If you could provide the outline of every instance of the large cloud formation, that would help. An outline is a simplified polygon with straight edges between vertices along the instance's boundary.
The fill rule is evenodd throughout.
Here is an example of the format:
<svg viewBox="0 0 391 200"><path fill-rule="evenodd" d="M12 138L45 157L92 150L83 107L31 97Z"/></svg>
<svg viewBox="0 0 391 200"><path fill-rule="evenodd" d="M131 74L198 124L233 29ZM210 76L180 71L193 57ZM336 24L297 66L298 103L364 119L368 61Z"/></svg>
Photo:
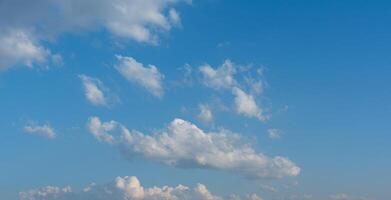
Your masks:
<svg viewBox="0 0 391 200"><path fill-rule="evenodd" d="M118 177L110 183L105 185L100 185L92 184L86 187L80 192L73 192L70 186L64 187L48 186L19 193L19 199L22 200L110 200L185 200L221 200L225 199L236 200L261 200L263 199L255 194L247 195L243 197L233 195L225 197L216 196L209 191L205 185L199 184L192 189L183 185L179 185L175 187L166 186L158 187L144 188L141 184L137 177L131 176L126 176L124 177Z"/></svg>
<svg viewBox="0 0 391 200"><path fill-rule="evenodd" d="M69 0L65 1L57 0L2 0L0 3L0 69L5 69L11 66L18 65L23 65L32 66L43 62L50 59L53 54L40 43L43 41L50 41L60 34L66 32L76 32L105 30L117 37L132 40L138 42L150 44L158 44L158 35L169 30L180 23L180 15L173 7L176 3L190 0L85 0L81 1L77 0Z"/></svg>
<svg viewBox="0 0 391 200"><path fill-rule="evenodd" d="M300 172L300 168L287 158L279 156L273 157L269 157L261 153L256 152L250 144L245 143L239 135L226 130L221 130L217 132L205 132L190 122L180 119L174 119L165 129L158 131L151 135L147 135L137 131L131 131L121 124L115 121L103 122L97 117L91 117L87 124L89 131L100 141L111 144L120 148L127 158L132 159L137 156L141 157L171 166L181 168L204 168L227 171L236 173L251 179L274 178L281 178L289 176L297 176Z"/></svg>

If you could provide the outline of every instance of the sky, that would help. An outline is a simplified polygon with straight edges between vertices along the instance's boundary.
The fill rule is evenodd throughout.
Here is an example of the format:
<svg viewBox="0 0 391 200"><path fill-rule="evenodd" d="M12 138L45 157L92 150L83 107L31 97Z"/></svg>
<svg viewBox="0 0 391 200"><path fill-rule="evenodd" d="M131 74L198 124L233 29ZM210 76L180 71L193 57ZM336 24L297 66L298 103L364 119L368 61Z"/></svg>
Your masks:
<svg viewBox="0 0 391 200"><path fill-rule="evenodd" d="M192 0L68 0L0 0L0 199L41 200L183 200L385 200L391 198L390 151L391 78L390 36L391 4L385 1L338 0L320 1L267 0L255 1Z"/></svg>

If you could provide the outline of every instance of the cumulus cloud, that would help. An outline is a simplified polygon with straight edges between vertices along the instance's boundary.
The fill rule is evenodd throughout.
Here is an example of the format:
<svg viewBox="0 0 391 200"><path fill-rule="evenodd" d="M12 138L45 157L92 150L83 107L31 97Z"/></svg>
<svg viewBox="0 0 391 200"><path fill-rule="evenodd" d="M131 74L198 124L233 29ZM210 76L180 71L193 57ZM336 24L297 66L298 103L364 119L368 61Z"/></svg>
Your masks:
<svg viewBox="0 0 391 200"><path fill-rule="evenodd" d="M90 77L85 75L79 75L80 80L81 79L86 97L88 101L94 105L101 106L106 106L114 102L116 98L110 94L110 90L106 88L102 82L99 79Z"/></svg>
<svg viewBox="0 0 391 200"><path fill-rule="evenodd" d="M245 93L244 91L239 88L235 87L232 90L233 95L235 96L234 100L236 112L238 113L248 117L253 117L257 118L262 121L265 121L269 118L263 114L263 110L257 104L254 97L250 94Z"/></svg>
<svg viewBox="0 0 391 200"><path fill-rule="evenodd" d="M73 192L69 186L62 188L54 186L49 186L41 188L29 190L29 191L19 193L19 199L22 200L79 200L155 200L224 200L222 199L231 200L262 200L262 198L255 194L250 194L244 197L235 196L235 198L229 197L222 197L212 194L204 184L197 184L197 186L192 189L183 185L178 185L174 187L168 186L157 187L157 186L146 188L142 186L138 178L134 176L126 176L124 177L118 177L110 183L102 185L91 184L79 192Z"/></svg>
<svg viewBox="0 0 391 200"><path fill-rule="evenodd" d="M202 121L202 122L209 123L213 121L213 115L212 111L208 105L201 104L199 105L200 113L198 115L198 119Z"/></svg>
<svg viewBox="0 0 391 200"><path fill-rule="evenodd" d="M236 73L236 69L232 62L229 60L225 60L223 64L222 65L215 69L209 65L207 64L204 65L199 67L199 69L202 75L203 81L205 85L214 89L228 89L236 85L237 83L234 77L235 73Z"/></svg>
<svg viewBox="0 0 391 200"><path fill-rule="evenodd" d="M281 137L281 131L278 129L277 129L271 128L273 129L269 129L267 130L269 138L272 139L280 139Z"/></svg>
<svg viewBox="0 0 391 200"><path fill-rule="evenodd" d="M123 76L129 81L137 84L141 86L147 90L152 94L157 97L162 97L164 93L162 81L165 76L159 72L156 66L152 65L145 66L141 63L137 62L133 57L116 56L118 60L118 64L115 67L119 73Z"/></svg>
<svg viewBox="0 0 391 200"><path fill-rule="evenodd" d="M2 33L0 29L0 70L5 69L12 66L22 65L27 66L31 68L35 65L40 65L46 63L51 54L49 50L38 44L32 36L20 30L10 30ZM58 58L57 54L54 58Z"/></svg>
<svg viewBox="0 0 391 200"><path fill-rule="evenodd" d="M50 139L54 139L56 136L55 130L48 124L44 124L40 125L33 122L28 123L23 129L23 131L29 134L37 135L49 138Z"/></svg>
<svg viewBox="0 0 391 200"><path fill-rule="evenodd" d="M121 124L113 121L103 123L96 117L92 117L87 124L88 127L95 127L89 131L100 141L108 141L108 143L118 146L127 158L132 159L136 157L141 157L171 166L181 168L203 168L227 171L239 174L250 179L275 178L280 178L290 176L296 176L300 173L300 169L297 165L287 158L279 156L273 157L269 157L261 153L256 152L250 144L244 142L242 138L238 135L226 130L221 130L217 132L206 132L200 129L195 125L187 121L180 119L174 119L165 129L158 131L151 135L147 135L137 131L131 131ZM110 140L103 139L102 138L110 138ZM113 134L119 134L115 137Z"/></svg>
<svg viewBox="0 0 391 200"><path fill-rule="evenodd" d="M100 119L97 117L91 117L89 120L88 124L87 122L87 128L92 135L99 141L109 143L111 144L114 143L114 137L108 133L116 129L120 124L114 121L104 122L102 123Z"/></svg>
<svg viewBox="0 0 391 200"><path fill-rule="evenodd" d="M81 1L77 0L58 1L48 0L37 0L33 1L21 0L4 0L0 2L0 68L4 69L17 64L25 64L29 65L35 62L40 63L48 56L49 52L42 44L43 41L51 41L61 34L66 33L106 30L113 35L120 38L129 39L137 42L151 44L158 44L160 34L171 30L172 28L180 23L180 16L174 6L180 2L188 2L188 0L85 0Z"/></svg>
<svg viewBox="0 0 391 200"><path fill-rule="evenodd" d="M266 116L262 108L256 102L256 97L262 94L265 86L265 82L263 78L263 73L262 69L257 69L255 73L256 77L252 75L247 75L246 73L251 71L251 66L239 66L227 59L223 64L216 68L214 68L207 64L200 66L199 70L202 76L202 83L206 86L213 89L218 90L226 90L231 91L234 97L234 104L236 113L247 117L260 119L258 120L262 121L266 121L270 116Z"/></svg>

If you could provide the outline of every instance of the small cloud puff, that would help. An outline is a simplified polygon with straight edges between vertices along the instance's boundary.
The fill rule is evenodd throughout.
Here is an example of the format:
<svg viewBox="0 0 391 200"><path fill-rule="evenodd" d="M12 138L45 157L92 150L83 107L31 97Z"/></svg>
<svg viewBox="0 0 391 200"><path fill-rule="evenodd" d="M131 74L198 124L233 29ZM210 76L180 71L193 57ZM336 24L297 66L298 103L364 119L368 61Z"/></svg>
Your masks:
<svg viewBox="0 0 391 200"><path fill-rule="evenodd" d="M157 97L162 97L164 93L162 81L163 81L164 75L159 72L156 66L152 65L145 66L141 63L136 61L133 57L127 57L116 55L118 62L115 66L115 69L124 77L129 81L133 83L137 84L141 86L147 90L152 94Z"/></svg>
<svg viewBox="0 0 391 200"><path fill-rule="evenodd" d="M110 91L99 79L90 77L85 75L79 75L80 80L81 79L86 97L89 102L94 105L99 106L107 106L114 103L119 99L110 92Z"/></svg>
<svg viewBox="0 0 391 200"><path fill-rule="evenodd" d="M54 129L48 123L39 125L34 122L29 122L25 127L24 125L23 131L29 134L36 135L37 135L51 139L53 139L56 137L56 133Z"/></svg>

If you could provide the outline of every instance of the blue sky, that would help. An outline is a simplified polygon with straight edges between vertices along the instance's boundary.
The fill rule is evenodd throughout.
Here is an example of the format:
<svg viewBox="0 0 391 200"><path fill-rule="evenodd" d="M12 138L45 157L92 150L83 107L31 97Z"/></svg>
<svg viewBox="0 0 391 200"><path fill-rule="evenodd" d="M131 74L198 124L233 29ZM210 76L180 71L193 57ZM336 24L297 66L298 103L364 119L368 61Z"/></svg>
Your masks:
<svg viewBox="0 0 391 200"><path fill-rule="evenodd" d="M6 0L0 3L0 134L0 199L163 199L160 193L152 194L150 188L168 186L174 190L169 198L198 199L233 199L232 193L243 199L255 199L380 200L391 198L389 170L391 166L389 137L391 107L390 70L390 4L382 1L228 1L216 0L104 1L56 1L40 0L35 2ZM175 188L178 184L186 185L190 189ZM205 185L208 195L198 183ZM111 191L111 196L101 191ZM97 184L85 190L92 183Z"/></svg>

